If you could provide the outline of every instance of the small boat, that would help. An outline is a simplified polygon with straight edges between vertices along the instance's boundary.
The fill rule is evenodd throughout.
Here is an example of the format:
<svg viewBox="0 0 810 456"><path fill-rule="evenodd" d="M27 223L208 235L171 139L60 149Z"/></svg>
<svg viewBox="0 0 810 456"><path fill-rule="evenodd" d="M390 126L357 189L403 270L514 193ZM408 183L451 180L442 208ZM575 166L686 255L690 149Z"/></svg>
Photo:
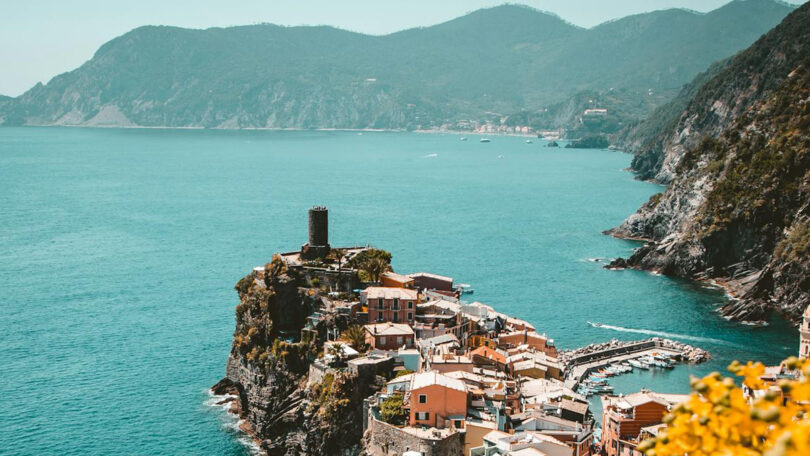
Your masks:
<svg viewBox="0 0 810 456"><path fill-rule="evenodd" d="M470 284L462 283L457 285L456 290L462 294L472 294L475 292L474 291Z"/></svg>
<svg viewBox="0 0 810 456"><path fill-rule="evenodd" d="M503 159L504 157L504 155L498 155L498 159Z"/></svg>
<svg viewBox="0 0 810 456"><path fill-rule="evenodd" d="M528 139L524 142L527 144L532 144L533 142L532 140L528 140Z"/></svg>
<svg viewBox="0 0 810 456"><path fill-rule="evenodd" d="M466 137L462 137L461 136L460 141L467 141L467 138Z"/></svg>
<svg viewBox="0 0 810 456"><path fill-rule="evenodd" d="M479 142L484 143L489 143L490 141L490 139L486 138L481 138Z"/></svg>

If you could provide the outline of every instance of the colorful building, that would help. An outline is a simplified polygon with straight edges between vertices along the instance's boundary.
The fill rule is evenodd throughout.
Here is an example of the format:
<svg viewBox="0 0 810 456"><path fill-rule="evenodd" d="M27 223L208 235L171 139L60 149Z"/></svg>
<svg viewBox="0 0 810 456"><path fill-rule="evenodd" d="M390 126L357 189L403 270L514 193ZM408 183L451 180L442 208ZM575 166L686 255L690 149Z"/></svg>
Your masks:
<svg viewBox="0 0 810 456"><path fill-rule="evenodd" d="M449 377L435 371L414 374L411 383L408 402L410 410L410 425L442 428L450 428L463 429L467 411L467 392L464 382L458 379Z"/></svg>
<svg viewBox="0 0 810 456"><path fill-rule="evenodd" d="M379 287L369 287L361 292L361 301L368 309L368 319L369 323L379 323L383 322L406 323L412 324L416 313L416 306L419 301L419 295L416 290L401 288Z"/></svg>
<svg viewBox="0 0 810 456"><path fill-rule="evenodd" d="M543 352L550 356L554 357L558 356L558 352L552 341L545 336L532 331L522 330L524 331L517 331L506 334L500 335L497 340L499 348L507 349L523 345L527 345L535 350Z"/></svg>
<svg viewBox="0 0 810 456"><path fill-rule="evenodd" d="M406 324L398 324L387 322L386 323L365 325L366 341L372 348L379 350L386 350L393 351L403 347L410 348L414 346L414 333L410 326Z"/></svg>
<svg viewBox="0 0 810 456"><path fill-rule="evenodd" d="M603 415L602 420L602 454L606 456L628 456L637 453L636 447L639 442L642 429L662 423L663 418L673 405L687 400L688 395L661 394L643 390L641 392L630 394L626 396L602 396Z"/></svg>
<svg viewBox="0 0 810 456"><path fill-rule="evenodd" d="M470 356L475 366L481 367L490 366L500 370L506 370L507 365L506 361L506 357L503 353L484 345L482 345L470 352Z"/></svg>
<svg viewBox="0 0 810 456"><path fill-rule="evenodd" d="M412 273L407 276L414 279L414 286L420 290L424 289L451 292L455 291L453 285L453 278L447 277L425 272Z"/></svg>
<svg viewBox="0 0 810 456"><path fill-rule="evenodd" d="M382 287L405 288L414 288L414 279L404 275L398 274L390 271L382 274L381 273L380 280Z"/></svg>

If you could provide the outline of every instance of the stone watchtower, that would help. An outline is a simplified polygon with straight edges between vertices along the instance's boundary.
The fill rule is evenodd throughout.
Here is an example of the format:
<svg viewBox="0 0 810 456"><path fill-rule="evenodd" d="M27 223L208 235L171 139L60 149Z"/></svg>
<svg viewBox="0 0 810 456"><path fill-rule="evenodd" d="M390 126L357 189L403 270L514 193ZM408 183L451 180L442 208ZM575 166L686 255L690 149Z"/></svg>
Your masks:
<svg viewBox="0 0 810 456"><path fill-rule="evenodd" d="M301 251L301 257L305 260L312 260L326 257L330 251L330 247L328 241L328 211L326 207L322 206L315 206L309 210L309 239L308 243L303 245Z"/></svg>

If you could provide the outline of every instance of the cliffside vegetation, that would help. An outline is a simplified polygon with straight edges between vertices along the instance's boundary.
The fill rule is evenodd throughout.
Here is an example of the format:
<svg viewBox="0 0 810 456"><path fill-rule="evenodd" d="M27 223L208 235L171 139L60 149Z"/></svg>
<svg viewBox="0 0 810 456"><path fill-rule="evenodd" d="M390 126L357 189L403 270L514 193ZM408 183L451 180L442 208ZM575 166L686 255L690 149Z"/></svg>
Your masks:
<svg viewBox="0 0 810 456"><path fill-rule="evenodd" d="M344 339L361 351L366 349L364 330L349 315L323 314L315 323L308 319L325 299L334 297L313 284L314 280L305 268L289 267L279 256L275 256L261 271L254 271L240 280L235 287L241 301L236 307L236 327L225 376L213 389L219 394L227 393L239 398L235 409L245 421L247 428L268 454L293 455L316 454L350 455L361 453L363 400L380 388L382 379L373 374L358 375L349 371L344 363L314 362L322 354L338 355L333 348L325 348L330 353L319 353L328 335L341 334ZM389 265L391 254L376 249L356 261L362 265L373 260Z"/></svg>
<svg viewBox="0 0 810 456"><path fill-rule="evenodd" d="M392 270L390 265L392 256L390 252L378 249L369 249L361 252L352 258L346 265L359 270L360 280L365 281L376 282L380 280L380 276L384 273Z"/></svg>
<svg viewBox="0 0 810 456"><path fill-rule="evenodd" d="M723 309L727 316L749 320L764 320L771 309L776 309L795 321L810 302L810 261L807 229L810 214L810 5L804 5L753 46L730 61L695 93L662 151L660 162L669 167L673 178L665 193L652 199L613 233L622 236L647 239L654 242L636 251L629 260L629 265L692 278L715 279L727 284L740 299L730 303Z"/></svg>
<svg viewBox="0 0 810 456"><path fill-rule="evenodd" d="M294 272L289 270L277 255L270 264L265 265L263 277L259 277L253 272L239 281L235 287L240 297L240 303L236 307L236 328L233 341L233 349L247 361L263 368L279 363L294 373L303 373L317 353L317 347L311 333L305 333L298 343L279 339L280 332L286 330L295 332L297 337L309 308L314 304L296 290L302 279ZM302 307L292 313L290 307L296 305L299 300Z"/></svg>

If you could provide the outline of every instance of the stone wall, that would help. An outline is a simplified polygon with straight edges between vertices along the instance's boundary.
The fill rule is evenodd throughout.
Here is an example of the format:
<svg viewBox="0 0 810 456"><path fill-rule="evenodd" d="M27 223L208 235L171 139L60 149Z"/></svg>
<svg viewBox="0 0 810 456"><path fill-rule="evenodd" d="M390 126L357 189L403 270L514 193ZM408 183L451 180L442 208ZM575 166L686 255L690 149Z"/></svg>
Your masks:
<svg viewBox="0 0 810 456"><path fill-rule="evenodd" d="M425 456L456 456L463 454L463 441L462 434L455 432L448 434L445 430L441 437L432 438L423 438L378 420L371 416L369 420L369 428L365 437L365 451L370 456L399 456L408 451L416 451L421 453Z"/></svg>

